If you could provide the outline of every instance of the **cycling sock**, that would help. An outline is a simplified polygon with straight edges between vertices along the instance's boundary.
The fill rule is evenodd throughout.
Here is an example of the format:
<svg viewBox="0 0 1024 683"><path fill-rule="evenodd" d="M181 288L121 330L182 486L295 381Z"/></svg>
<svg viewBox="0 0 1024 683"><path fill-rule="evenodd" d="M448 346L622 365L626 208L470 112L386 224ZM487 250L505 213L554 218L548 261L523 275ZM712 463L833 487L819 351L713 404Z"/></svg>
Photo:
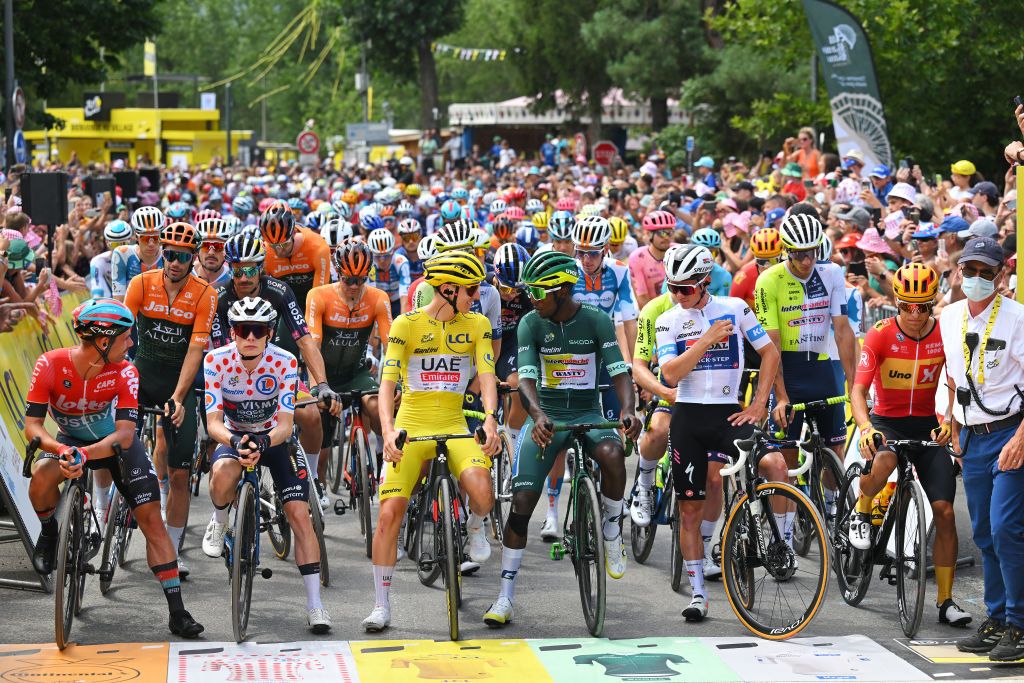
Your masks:
<svg viewBox="0 0 1024 683"><path fill-rule="evenodd" d="M621 499L615 500L605 497L603 501L604 522L603 527L603 535L606 540L611 540L617 538L620 534L619 522L621 517L623 502Z"/></svg>
<svg viewBox="0 0 1024 683"><path fill-rule="evenodd" d="M373 570L375 590L375 606L382 607L390 611L389 593L394 569L394 565L389 566L373 565Z"/></svg>
<svg viewBox="0 0 1024 683"><path fill-rule="evenodd" d="M109 508L111 485L105 486L101 486L94 481L93 488L93 498L97 512L97 515L101 522L105 516L105 511Z"/></svg>
<svg viewBox="0 0 1024 683"><path fill-rule="evenodd" d="M870 515L873 501L870 497L861 494L856 504L856 512L867 515Z"/></svg>
<svg viewBox="0 0 1024 683"><path fill-rule="evenodd" d="M700 527L700 531L704 545L704 550L706 558L710 556L710 547L717 520L714 521L702 520Z"/></svg>
<svg viewBox="0 0 1024 683"><path fill-rule="evenodd" d="M952 598L952 588L954 572L954 567L950 566L935 566L935 577L937 588L937 606L941 606L946 600Z"/></svg>
<svg viewBox="0 0 1024 683"><path fill-rule="evenodd" d="M314 479L314 480L318 480L318 472L319 452L314 453L307 453L306 456L307 463Z"/></svg>
<svg viewBox="0 0 1024 683"><path fill-rule="evenodd" d="M321 600L320 589L320 562L314 562L297 566L302 576L306 594L307 606L307 610L323 608Z"/></svg>
<svg viewBox="0 0 1024 683"><path fill-rule="evenodd" d="M558 500L563 482L562 477L557 477L549 475L547 478L547 486L548 504L547 517L551 519L557 519L558 505Z"/></svg>
<svg viewBox="0 0 1024 683"><path fill-rule="evenodd" d="M484 520L484 517L477 514L471 510L468 516L467 525L467 530L476 530L482 528Z"/></svg>
<svg viewBox="0 0 1024 683"><path fill-rule="evenodd" d="M703 560L686 560L685 565L693 596L706 596L705 592L703 568Z"/></svg>
<svg viewBox="0 0 1024 683"><path fill-rule="evenodd" d="M213 518L216 523L224 525L227 524L229 515L230 503L229 503L221 507L214 505L214 509Z"/></svg>
<svg viewBox="0 0 1024 683"><path fill-rule="evenodd" d="M52 508L46 511L37 511L36 514L42 526L42 534L49 536L56 536L59 530L58 523L55 517L56 508Z"/></svg>
<svg viewBox="0 0 1024 683"><path fill-rule="evenodd" d="M167 530L176 553L177 554L183 532L185 527L175 527L167 525Z"/></svg>
<svg viewBox="0 0 1024 683"><path fill-rule="evenodd" d="M513 549L506 547L502 547L501 572L501 581L499 597L505 597L511 601L514 599L514 584L516 577L521 565L525 549Z"/></svg>
<svg viewBox="0 0 1024 683"><path fill-rule="evenodd" d="M655 473L657 469L658 461L648 461L641 458L639 466L638 482L640 486L646 489L651 489L655 482Z"/></svg>
<svg viewBox="0 0 1024 683"><path fill-rule="evenodd" d="M169 611L172 613L183 611L184 609L180 588L180 581L178 567L176 561L162 565L158 565L150 568L160 583L169 607Z"/></svg>
<svg viewBox="0 0 1024 683"><path fill-rule="evenodd" d="M792 548L793 540L793 530L796 513L795 511L785 512L785 518L783 532L787 544Z"/></svg>
<svg viewBox="0 0 1024 683"><path fill-rule="evenodd" d="M783 538L787 540L787 545L790 542L786 538L786 521L787 513L773 513L778 530L780 534Z"/></svg>

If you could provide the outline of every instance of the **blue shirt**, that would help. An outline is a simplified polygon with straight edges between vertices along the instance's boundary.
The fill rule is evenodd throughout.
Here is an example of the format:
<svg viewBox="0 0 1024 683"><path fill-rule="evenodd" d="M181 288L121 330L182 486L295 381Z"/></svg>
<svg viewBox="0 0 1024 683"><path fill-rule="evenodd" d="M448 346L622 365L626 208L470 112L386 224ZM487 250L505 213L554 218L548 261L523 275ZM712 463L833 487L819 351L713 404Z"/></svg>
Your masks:
<svg viewBox="0 0 1024 683"><path fill-rule="evenodd" d="M540 152L545 165L551 166L555 166L555 161L556 147L549 141L547 141L541 145Z"/></svg>

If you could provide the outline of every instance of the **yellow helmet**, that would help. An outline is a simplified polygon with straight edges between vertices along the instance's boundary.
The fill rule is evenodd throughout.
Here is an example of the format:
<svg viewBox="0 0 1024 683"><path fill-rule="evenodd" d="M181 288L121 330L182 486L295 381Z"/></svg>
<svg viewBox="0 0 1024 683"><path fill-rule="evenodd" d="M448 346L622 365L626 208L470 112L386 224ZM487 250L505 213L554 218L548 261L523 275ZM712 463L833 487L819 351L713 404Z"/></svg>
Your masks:
<svg viewBox="0 0 1024 683"><path fill-rule="evenodd" d="M893 276L893 292L897 300L909 303L928 303L933 301L937 293L939 284L939 276L933 268L922 263L909 263L899 268Z"/></svg>
<svg viewBox="0 0 1024 683"><path fill-rule="evenodd" d="M478 284L484 280L486 274L483 266L476 256L467 252L459 251L452 251L437 255L426 262L424 273L425 281L432 286L436 287L442 284L448 283L460 286L470 286Z"/></svg>
<svg viewBox="0 0 1024 683"><path fill-rule="evenodd" d="M753 233L750 242L750 248L756 258L765 259L778 257L782 251L782 243L780 234L778 230L774 228L762 228Z"/></svg>
<svg viewBox="0 0 1024 683"><path fill-rule="evenodd" d="M629 224L621 217L615 216L608 219L611 229L611 234L610 243L616 245L624 243L629 234Z"/></svg>
<svg viewBox="0 0 1024 683"><path fill-rule="evenodd" d="M405 194L410 197L417 197L421 196L422 191L420 185L413 183L405 186Z"/></svg>
<svg viewBox="0 0 1024 683"><path fill-rule="evenodd" d="M545 231L548 229L549 221L549 216L547 212L543 211L539 211L532 216L531 219L533 226L540 230Z"/></svg>

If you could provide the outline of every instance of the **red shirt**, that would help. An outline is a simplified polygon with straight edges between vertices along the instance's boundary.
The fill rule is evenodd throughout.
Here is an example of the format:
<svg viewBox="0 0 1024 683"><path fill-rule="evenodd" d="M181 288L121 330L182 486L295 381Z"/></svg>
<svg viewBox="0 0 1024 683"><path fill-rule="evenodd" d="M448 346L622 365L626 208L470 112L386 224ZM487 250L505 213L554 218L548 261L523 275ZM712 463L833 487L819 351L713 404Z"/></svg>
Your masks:
<svg viewBox="0 0 1024 683"><path fill-rule="evenodd" d="M730 291L730 296L743 299L749 307L754 308L755 296L755 286L759 273L758 273L756 261L753 261L743 266L733 279Z"/></svg>
<svg viewBox="0 0 1024 683"><path fill-rule="evenodd" d="M896 317L877 322L865 337L854 383L861 386L874 385L875 399L873 413L884 417L935 416L935 396L945 359L941 335L937 321L930 332L923 339L917 340L904 333L899 326Z"/></svg>

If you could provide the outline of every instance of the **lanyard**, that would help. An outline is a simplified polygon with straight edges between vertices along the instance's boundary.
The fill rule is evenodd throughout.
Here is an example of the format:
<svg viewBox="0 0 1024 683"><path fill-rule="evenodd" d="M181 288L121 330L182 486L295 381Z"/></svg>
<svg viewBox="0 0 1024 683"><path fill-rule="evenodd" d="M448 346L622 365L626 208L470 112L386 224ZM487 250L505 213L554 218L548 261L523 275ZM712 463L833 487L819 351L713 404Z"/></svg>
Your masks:
<svg viewBox="0 0 1024 683"><path fill-rule="evenodd" d="M994 326L999 309L1001 304L1002 296L997 295L983 334L980 343L980 347L977 378L978 385L984 384L984 369L985 365L984 356L987 343ZM968 314L969 307L965 306L963 320L963 347L966 375L969 377L971 371L970 364L970 351L966 341Z"/></svg>

